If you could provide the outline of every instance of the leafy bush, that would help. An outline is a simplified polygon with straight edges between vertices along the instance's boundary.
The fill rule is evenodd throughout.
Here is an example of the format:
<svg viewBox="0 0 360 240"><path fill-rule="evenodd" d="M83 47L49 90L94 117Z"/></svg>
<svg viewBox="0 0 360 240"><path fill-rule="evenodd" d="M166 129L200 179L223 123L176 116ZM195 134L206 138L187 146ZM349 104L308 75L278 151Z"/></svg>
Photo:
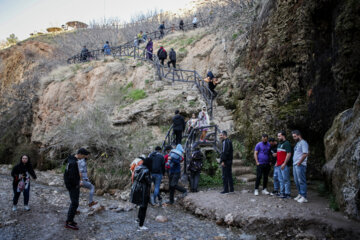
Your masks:
<svg viewBox="0 0 360 240"><path fill-rule="evenodd" d="M146 94L144 90L140 89L134 89L130 91L128 95L133 101L136 101L142 99L146 97Z"/></svg>

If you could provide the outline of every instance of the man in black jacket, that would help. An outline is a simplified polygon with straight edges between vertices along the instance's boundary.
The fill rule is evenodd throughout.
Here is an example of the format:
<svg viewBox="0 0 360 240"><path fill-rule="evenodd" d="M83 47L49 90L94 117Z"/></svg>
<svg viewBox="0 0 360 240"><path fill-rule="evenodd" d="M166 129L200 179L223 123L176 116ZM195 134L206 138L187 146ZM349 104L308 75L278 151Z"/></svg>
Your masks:
<svg viewBox="0 0 360 240"><path fill-rule="evenodd" d="M168 61L168 64L167 62L169 68L170 68L170 64L172 64L174 69L175 67L176 69L176 53L172 47L171 50L169 53L169 57L170 61Z"/></svg>
<svg viewBox="0 0 360 240"><path fill-rule="evenodd" d="M160 46L160 48L157 53L158 59L159 59L161 64L164 65L164 61L167 57L167 53L163 46Z"/></svg>
<svg viewBox="0 0 360 240"><path fill-rule="evenodd" d="M152 166L151 171L152 182L154 182L154 194L151 196L150 201L151 204L154 205L156 204L156 197L158 197L161 207L161 201L162 199L160 195L160 186L163 175L165 172L165 161L164 157L161 153L162 150L160 146L157 146L154 152L149 155L149 159L150 158L152 162Z"/></svg>
<svg viewBox="0 0 360 240"><path fill-rule="evenodd" d="M75 230L79 229L76 222L74 222L74 217L76 213L77 209L79 205L80 185L80 175L77 162L79 158L80 159L86 158L90 154L85 148L80 148L75 156L72 155L68 157L67 161L67 165L65 170L64 177L65 186L69 192L71 203L69 208L66 222L65 227Z"/></svg>
<svg viewBox="0 0 360 240"><path fill-rule="evenodd" d="M183 117L178 113L180 113L179 110L176 110L175 112L175 116L173 118L173 131L176 136L175 145L181 144L182 138L182 134L185 129L185 121Z"/></svg>
<svg viewBox="0 0 360 240"><path fill-rule="evenodd" d="M233 152L233 148L232 143L230 139L228 139L227 133L226 131L222 131L220 135L220 139L222 140L222 151L220 159L220 161L222 168L223 189L224 190L220 194L233 193L234 191L232 175L232 170Z"/></svg>

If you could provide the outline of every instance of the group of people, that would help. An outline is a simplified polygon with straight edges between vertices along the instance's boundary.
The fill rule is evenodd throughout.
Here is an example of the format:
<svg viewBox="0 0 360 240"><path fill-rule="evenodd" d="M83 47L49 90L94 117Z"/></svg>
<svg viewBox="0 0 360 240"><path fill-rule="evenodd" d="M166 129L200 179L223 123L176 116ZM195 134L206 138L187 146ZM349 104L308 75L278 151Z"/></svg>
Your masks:
<svg viewBox="0 0 360 240"><path fill-rule="evenodd" d="M83 50L82 48L80 55L80 60L83 62L85 62L89 60L92 56L91 52L88 50L86 46L83 46ZM106 41L102 49L101 50L104 54L108 56L111 55L111 48L109 42L110 41Z"/></svg>
<svg viewBox="0 0 360 240"><path fill-rule="evenodd" d="M291 199L291 194L290 168L292 165L293 171L293 176L298 195L293 199L300 203L304 203L308 202L307 195L306 170L307 166L307 161L309 153L309 147L307 142L302 137L302 133L298 130L292 131L292 136L296 143L293 152L290 142L286 140L286 131L281 131L277 133L278 142L273 138L268 139L268 134L262 134L262 141L257 144L254 152L254 156L257 167L256 173L257 175L254 194L259 196L259 186L262 177L263 179L263 188L261 193L266 195L271 194L286 199ZM267 189L268 177L272 164L274 167L273 179L274 183L274 189L270 194Z"/></svg>

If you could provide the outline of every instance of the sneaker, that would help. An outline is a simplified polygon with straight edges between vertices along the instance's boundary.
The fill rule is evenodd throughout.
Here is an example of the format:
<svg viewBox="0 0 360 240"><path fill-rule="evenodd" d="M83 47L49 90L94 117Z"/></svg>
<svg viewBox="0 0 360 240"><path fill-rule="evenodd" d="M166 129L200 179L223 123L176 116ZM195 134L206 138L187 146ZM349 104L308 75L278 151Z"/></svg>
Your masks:
<svg viewBox="0 0 360 240"><path fill-rule="evenodd" d="M281 198L285 199L289 199L292 197L288 194L285 194L281 196Z"/></svg>
<svg viewBox="0 0 360 240"><path fill-rule="evenodd" d="M227 194L229 192L225 191L221 191L223 192L220 192L220 194Z"/></svg>
<svg viewBox="0 0 360 240"><path fill-rule="evenodd" d="M135 218L135 223L137 223L138 224L140 220L137 218L136 220Z"/></svg>
<svg viewBox="0 0 360 240"><path fill-rule="evenodd" d="M285 194L280 194L279 192L276 196L280 198L285 198Z"/></svg>
<svg viewBox="0 0 360 240"><path fill-rule="evenodd" d="M148 230L148 228L144 226L140 226L142 227L139 227L137 231L143 231Z"/></svg>
<svg viewBox="0 0 360 240"><path fill-rule="evenodd" d="M298 193L297 197L294 198L295 201L298 201L302 196L299 194Z"/></svg>
<svg viewBox="0 0 360 240"><path fill-rule="evenodd" d="M270 195L273 196L278 194L278 192L279 191L275 190L271 192Z"/></svg>
<svg viewBox="0 0 360 240"><path fill-rule="evenodd" d="M65 228L68 228L74 230L79 230L78 226L73 222L67 222L66 220Z"/></svg>
<svg viewBox="0 0 360 240"><path fill-rule="evenodd" d="M257 195L258 197L259 193L258 189L255 189L254 194L256 197Z"/></svg>
<svg viewBox="0 0 360 240"><path fill-rule="evenodd" d="M87 205L90 207L91 207L97 204L99 202L95 201L93 201Z"/></svg>
<svg viewBox="0 0 360 240"><path fill-rule="evenodd" d="M267 190L266 188L264 189L263 189L261 193L265 195L269 195L270 194Z"/></svg>
<svg viewBox="0 0 360 240"><path fill-rule="evenodd" d="M171 205L175 204L174 203L174 201L167 201L166 204Z"/></svg>
<svg viewBox="0 0 360 240"><path fill-rule="evenodd" d="M24 207L25 211L29 211L30 209L31 208L27 205L24 205Z"/></svg>
<svg viewBox="0 0 360 240"><path fill-rule="evenodd" d="M297 201L299 203L307 203L308 201L305 197L301 196Z"/></svg>
<svg viewBox="0 0 360 240"><path fill-rule="evenodd" d="M17 210L17 206L15 205L13 205L12 210L12 211L16 211Z"/></svg>

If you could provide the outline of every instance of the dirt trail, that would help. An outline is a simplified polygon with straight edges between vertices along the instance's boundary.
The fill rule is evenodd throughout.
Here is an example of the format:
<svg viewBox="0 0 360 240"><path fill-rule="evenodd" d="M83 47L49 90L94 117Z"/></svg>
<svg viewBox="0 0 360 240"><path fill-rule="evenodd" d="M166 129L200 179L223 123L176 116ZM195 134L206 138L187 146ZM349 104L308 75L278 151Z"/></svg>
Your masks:
<svg viewBox="0 0 360 240"><path fill-rule="evenodd" d="M145 224L150 230L137 233L137 225L134 221L137 214L137 210L132 208L132 204L124 201L118 201L102 197L95 197L95 199L105 206L105 210L98 212L91 216L88 211L86 205L87 193L81 193L80 210L83 212L74 219L79 223L80 231L75 231L63 228L69 202L68 194L64 187L43 185L37 182L32 181L30 201L31 211L25 212L22 208L23 196L19 199L18 209L15 213L11 211L12 200L11 177L0 174L0 240L17 239L133 239L248 239L255 239L255 237L244 234L239 230L217 226L214 222L204 219L200 219L182 210L181 206L161 207L149 207ZM169 221L165 223L156 222L155 219L159 214L167 217Z"/></svg>
<svg viewBox="0 0 360 240"><path fill-rule="evenodd" d="M181 204L188 210L199 216L214 220L217 224L222 225L236 226L249 233L256 234L257 239L360 239L360 223L349 219L341 213L332 211L329 207L328 201L324 198L319 196L316 191L310 189L308 195L309 203L300 204L292 199L281 199L275 196L265 195L254 196L253 191L253 184L238 186L234 194L223 195L219 193L220 189L216 190L204 191L194 194L189 194ZM295 188L291 191L295 194Z"/></svg>

